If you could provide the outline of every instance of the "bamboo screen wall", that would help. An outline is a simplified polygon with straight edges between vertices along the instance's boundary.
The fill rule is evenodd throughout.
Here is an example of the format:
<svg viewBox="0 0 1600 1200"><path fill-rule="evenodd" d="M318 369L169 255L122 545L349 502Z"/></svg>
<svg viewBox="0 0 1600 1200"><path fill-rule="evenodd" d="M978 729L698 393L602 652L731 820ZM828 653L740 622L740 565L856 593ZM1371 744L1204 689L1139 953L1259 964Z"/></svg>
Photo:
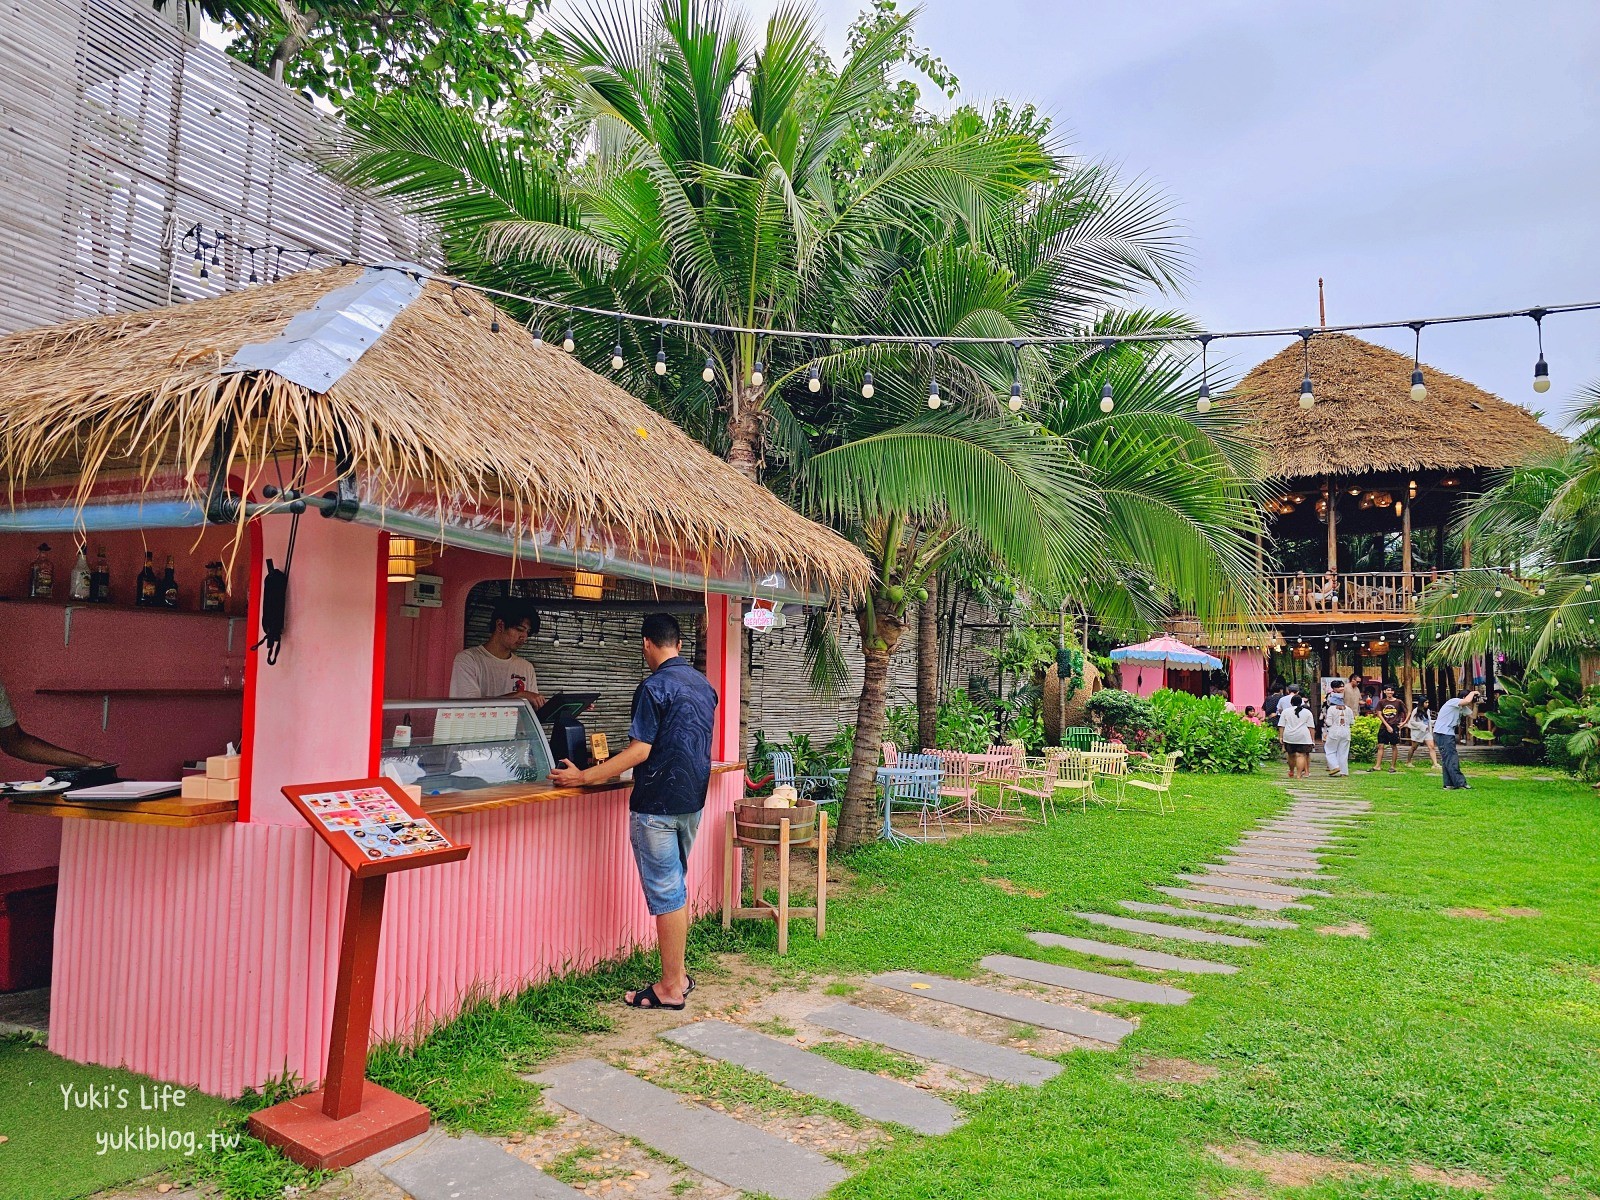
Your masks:
<svg viewBox="0 0 1600 1200"><path fill-rule="evenodd" d="M321 176L308 155L328 123L307 101L184 32L142 0L6 0L0 7L0 333L102 312L147 308L243 287L252 269L249 255L227 245L206 280L196 277L193 253L179 245L183 232L198 223L248 244L284 245L291 253L266 255L256 265L260 278L305 267L307 248L367 259L417 258L416 226Z"/></svg>

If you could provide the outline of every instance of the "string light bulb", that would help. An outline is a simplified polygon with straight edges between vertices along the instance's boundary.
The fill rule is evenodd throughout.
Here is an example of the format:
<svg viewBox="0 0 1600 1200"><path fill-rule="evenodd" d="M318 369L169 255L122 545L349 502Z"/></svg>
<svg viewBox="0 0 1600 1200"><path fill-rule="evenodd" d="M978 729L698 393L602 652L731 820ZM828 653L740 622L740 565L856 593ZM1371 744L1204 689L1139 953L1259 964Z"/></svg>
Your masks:
<svg viewBox="0 0 1600 1200"><path fill-rule="evenodd" d="M1209 412L1212 406L1211 391L1208 378L1208 346L1212 336L1208 334L1202 334L1199 338L1202 354L1202 380L1197 397L1195 406L1198 413L1203 414Z"/></svg>
<svg viewBox="0 0 1600 1200"><path fill-rule="evenodd" d="M1551 385L1548 366L1542 349L1542 320L1548 310L1536 308L1529 311L1528 315L1535 320L1538 343L1538 357L1534 368L1533 389L1536 393L1542 394L1548 391Z"/></svg>
<svg viewBox="0 0 1600 1200"><path fill-rule="evenodd" d="M818 366L815 362L812 362L808 370L807 377L807 385L808 391L814 394L820 392L821 388L821 383Z"/></svg>
<svg viewBox="0 0 1600 1200"><path fill-rule="evenodd" d="M755 360L750 378L752 386L762 386L765 382L764 365L761 360Z"/></svg>
<svg viewBox="0 0 1600 1200"><path fill-rule="evenodd" d="M574 331L570 324L565 330L561 348L568 353L574 352L576 347Z"/></svg>
<svg viewBox="0 0 1600 1200"><path fill-rule="evenodd" d="M657 376L663 376L667 374L668 365L664 347L664 328L658 328L658 348L655 360L654 369Z"/></svg>
<svg viewBox="0 0 1600 1200"><path fill-rule="evenodd" d="M1112 384L1108 376L1102 387L1099 408L1102 413L1110 414L1114 409L1115 402ZM1109 339L1102 341L1102 348L1108 360L1115 343Z"/></svg>
<svg viewBox="0 0 1600 1200"><path fill-rule="evenodd" d="M621 369L625 361L621 343L618 342L613 345L610 363L611 367L614 371Z"/></svg>
<svg viewBox="0 0 1600 1200"><path fill-rule="evenodd" d="M1315 402L1309 355L1309 346L1312 335L1312 331L1308 328L1302 328L1298 335L1302 338L1304 357L1304 373L1299 392L1299 405L1304 410L1309 410L1314 406Z"/></svg>
<svg viewBox="0 0 1600 1200"><path fill-rule="evenodd" d="M861 396L865 399L872 399L875 393L875 389L872 372L870 370L864 373L861 389Z"/></svg>
<svg viewBox="0 0 1600 1200"><path fill-rule="evenodd" d="M1536 596L1543 597L1546 593L1546 586L1541 582L1536 589Z"/></svg>
<svg viewBox="0 0 1600 1200"><path fill-rule="evenodd" d="M535 347L543 347L544 341L542 327L535 327L532 332L533 336L533 343Z"/></svg>
<svg viewBox="0 0 1600 1200"><path fill-rule="evenodd" d="M1013 341L1012 346L1014 358L1014 372L1008 403L1009 410L1014 413L1019 412L1023 406L1020 354L1022 346L1021 341Z"/></svg>
<svg viewBox="0 0 1600 1200"><path fill-rule="evenodd" d="M1493 594L1494 598L1498 599L1502 598L1503 594L1502 587L1496 586L1493 590Z"/></svg>
<svg viewBox="0 0 1600 1200"><path fill-rule="evenodd" d="M1427 390L1423 373L1420 367L1420 337L1424 322L1411 322L1410 326L1416 335L1413 370L1411 377L1410 397L1413 403L1421 403L1426 400Z"/></svg>
<svg viewBox="0 0 1600 1200"><path fill-rule="evenodd" d="M708 354L701 374L702 380L707 383L713 382L715 378L715 365L713 357Z"/></svg>
<svg viewBox="0 0 1600 1200"><path fill-rule="evenodd" d="M942 404L942 399L940 394L938 381L936 376L930 376L929 393L927 403L928 408L932 410L936 410L940 408Z"/></svg>

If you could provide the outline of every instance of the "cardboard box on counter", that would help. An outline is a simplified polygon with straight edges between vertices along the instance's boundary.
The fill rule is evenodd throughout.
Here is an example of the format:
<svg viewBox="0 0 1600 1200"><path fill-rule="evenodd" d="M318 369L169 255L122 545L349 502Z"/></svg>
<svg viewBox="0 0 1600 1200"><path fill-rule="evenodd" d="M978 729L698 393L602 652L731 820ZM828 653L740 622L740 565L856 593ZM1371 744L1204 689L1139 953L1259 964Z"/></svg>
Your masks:
<svg viewBox="0 0 1600 1200"><path fill-rule="evenodd" d="M239 800L240 781L237 777L224 779L208 777L205 780L205 798L212 800L235 801Z"/></svg>
<svg viewBox="0 0 1600 1200"><path fill-rule="evenodd" d="M211 779L218 780L237 780L240 776L241 768L239 754L210 756L206 760L206 776Z"/></svg>

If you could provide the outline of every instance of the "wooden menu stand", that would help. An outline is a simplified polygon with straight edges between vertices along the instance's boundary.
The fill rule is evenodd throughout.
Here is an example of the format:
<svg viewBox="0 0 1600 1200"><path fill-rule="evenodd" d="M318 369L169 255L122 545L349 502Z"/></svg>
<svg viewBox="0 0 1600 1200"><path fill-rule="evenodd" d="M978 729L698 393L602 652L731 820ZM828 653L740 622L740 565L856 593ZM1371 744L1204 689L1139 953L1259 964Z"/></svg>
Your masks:
<svg viewBox="0 0 1600 1200"><path fill-rule="evenodd" d="M391 873L465 858L471 847L449 842L399 786L384 778L283 787L284 794L351 873L343 922L327 1068L322 1088L254 1113L249 1120L250 1133L306 1167L331 1170L345 1167L427 1130L430 1119L427 1108L365 1079L365 1072L386 881Z"/></svg>

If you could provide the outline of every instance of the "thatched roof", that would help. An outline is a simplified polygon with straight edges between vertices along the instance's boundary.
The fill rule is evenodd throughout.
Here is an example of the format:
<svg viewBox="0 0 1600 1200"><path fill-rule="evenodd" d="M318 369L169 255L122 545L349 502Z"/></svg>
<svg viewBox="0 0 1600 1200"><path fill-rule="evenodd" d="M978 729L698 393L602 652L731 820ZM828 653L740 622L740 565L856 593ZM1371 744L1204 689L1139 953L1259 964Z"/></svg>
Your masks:
<svg viewBox="0 0 1600 1200"><path fill-rule="evenodd" d="M1264 445L1266 475L1283 479L1383 471L1462 470L1509 467L1560 441L1531 413L1461 379L1423 364L1427 388L1426 401L1417 405L1410 400L1411 358L1346 334L1318 334L1309 345L1316 406L1307 412L1298 406L1305 357L1298 341L1248 372L1226 402L1248 408L1256 417L1256 428Z"/></svg>
<svg viewBox="0 0 1600 1200"><path fill-rule="evenodd" d="M850 542L802 516L717 458L666 419L556 346L536 346L527 330L502 313L493 332L494 306L480 295L431 281L335 384L318 393L267 370L224 372L240 347L272 341L290 320L331 291L363 278L359 266L298 273L281 282L170 308L100 317L22 332L0 339L0 476L13 490L68 473L90 478L115 467L134 467L149 475L174 466L198 495L218 430L231 420L237 433L228 470L250 483L276 480L275 450L333 459L345 435L356 475L394 504L421 493L440 502L496 507L514 534L554 530L598 531L646 555L669 554L688 567L732 562L758 578L778 570L798 589L857 594L871 575L868 561Z"/></svg>

